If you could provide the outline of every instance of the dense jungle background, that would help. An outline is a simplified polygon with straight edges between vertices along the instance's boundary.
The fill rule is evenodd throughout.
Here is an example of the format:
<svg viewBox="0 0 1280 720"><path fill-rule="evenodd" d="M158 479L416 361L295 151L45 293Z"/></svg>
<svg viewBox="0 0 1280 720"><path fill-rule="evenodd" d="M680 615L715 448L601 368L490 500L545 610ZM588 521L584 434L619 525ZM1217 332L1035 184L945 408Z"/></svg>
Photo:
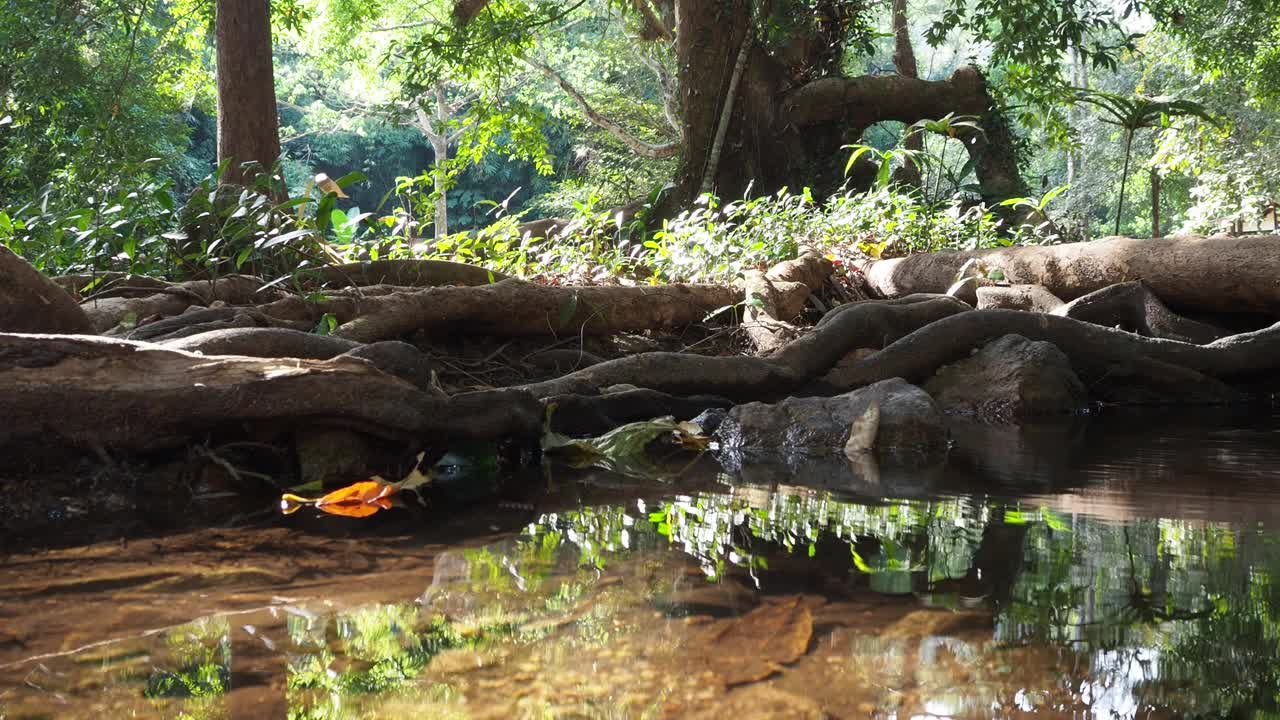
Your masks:
<svg viewBox="0 0 1280 720"><path fill-rule="evenodd" d="M199 0L117 2L16 0L0 30L0 240L49 274L108 269L192 274L219 261L262 267L258 254L320 236L341 259L401 257L484 258L497 270L590 277L641 273L667 280L722 279L756 263L794 256L794 233L853 239L855 248L872 255L1125 235L1272 229L1279 174L1267 155L1276 145L1275 17L1267 2L1228 8L1226 3L1003 3L932 0L910 3L795 0L707 8L750 23L756 49L773 58L809 53L788 63L807 79L914 76L939 83L970 63L979 68L1008 128L1021 181L1007 184L1005 196L982 192L963 133L979 114L961 104L904 122L876 119L812 148L803 168L782 173L729 168L741 181L685 185L679 159L698 143L683 127L692 111L678 94L704 81L717 97L731 67L680 68L670 2L487 3L463 26L449 2L290 0L273 3L270 20L282 185L276 197L293 224L272 235L238 219L266 217L251 196L204 207L218 177L213 3ZM630 244L564 242L529 253L515 233L463 234L481 227L549 218L577 219L577 238L624 235ZM1018 199L1053 221L1011 232L998 203ZM629 204L662 204L664 189L680 201L642 228L615 211ZM889 106L917 90L883 87L857 102ZM261 106L228 107L227 114L266 124ZM845 186L837 170L864 145ZM881 161L908 174L900 176L873 178ZM321 172L344 188L336 195L314 181ZM701 190L725 196L691 207ZM725 165L743 139L730 132Z"/></svg>

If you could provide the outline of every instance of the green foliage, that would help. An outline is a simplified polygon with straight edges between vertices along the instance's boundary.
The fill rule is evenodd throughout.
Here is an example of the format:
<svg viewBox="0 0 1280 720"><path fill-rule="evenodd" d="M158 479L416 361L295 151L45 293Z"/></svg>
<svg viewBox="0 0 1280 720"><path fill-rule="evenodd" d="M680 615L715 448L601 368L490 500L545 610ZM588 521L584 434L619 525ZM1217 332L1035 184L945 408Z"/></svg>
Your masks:
<svg viewBox="0 0 1280 720"><path fill-rule="evenodd" d="M1125 153L1115 220L1115 233L1119 234L1122 217L1126 184L1135 133L1140 129L1158 127L1170 128L1171 117L1192 117L1216 123L1216 119L1201 105L1190 100L1138 95L1127 97L1112 93L1082 89L1077 91L1077 100L1096 107L1105 115L1103 121L1121 128L1125 134Z"/></svg>
<svg viewBox="0 0 1280 720"><path fill-rule="evenodd" d="M0 198L34 198L52 183L57 195L90 194L114 181L126 185L144 180L126 176L141 169L143 159L159 156L165 166L179 156L186 126L173 110L196 83L193 58L184 42L191 19L172 12L167 4L141 1L119 3L16 0L5 5L5 21L0 24L0 43L5 59L0 65L0 127Z"/></svg>
<svg viewBox="0 0 1280 720"><path fill-rule="evenodd" d="M725 281L747 269L765 267L795 256L801 244L844 256L843 248L874 257L951 249L973 249L1042 240L1023 228L1009 235L999 217L984 205L958 200L941 206L923 202L918 195L889 185L862 192L846 191L819 202L807 190L796 195L785 189L774 195L740 200L721 207L715 198L703 197L698 206L667 222L645 245L649 252L644 259L663 281Z"/></svg>
<svg viewBox="0 0 1280 720"><path fill-rule="evenodd" d="M1252 95L1271 100L1280 99L1280 17L1274 4L1265 0L1147 0L1143 6L1161 21L1161 29L1181 42L1190 50L1196 69L1204 72L1212 79L1229 78L1241 84Z"/></svg>
<svg viewBox="0 0 1280 720"><path fill-rule="evenodd" d="M1121 51L1132 50L1139 35L1124 29L1113 4L1094 0L1066 3L1014 2L1002 0L949 0L941 15L925 32L929 45L936 47L944 43L952 31L965 30L975 45L987 44L990 48L989 64L999 69L1001 92L1016 109L1016 116L1022 127L1042 130L1054 144L1066 144L1068 129L1061 105L1072 93L1060 70L1063 51L1074 50L1097 69L1115 69Z"/></svg>

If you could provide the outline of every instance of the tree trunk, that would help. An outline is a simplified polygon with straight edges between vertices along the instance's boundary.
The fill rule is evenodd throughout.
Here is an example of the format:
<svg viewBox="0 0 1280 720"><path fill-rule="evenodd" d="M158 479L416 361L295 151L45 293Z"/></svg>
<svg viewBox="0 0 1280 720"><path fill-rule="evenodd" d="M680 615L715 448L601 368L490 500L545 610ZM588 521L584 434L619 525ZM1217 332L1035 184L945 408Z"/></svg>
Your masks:
<svg viewBox="0 0 1280 720"><path fill-rule="evenodd" d="M1114 234L1119 236L1120 232L1126 188L1131 158L1131 149L1134 132L1133 130L1128 130L1126 135L1124 159L1116 214Z"/></svg>
<svg viewBox="0 0 1280 720"><path fill-rule="evenodd" d="M246 185L261 173L270 172L280 155L277 106L274 85L269 0L217 0L215 29L217 66L217 155L219 163L230 160L223 181ZM244 168L245 163L257 163L257 168Z"/></svg>
<svg viewBox="0 0 1280 720"><path fill-rule="evenodd" d="M893 62L898 73L906 77L919 78L918 69L913 47L911 42L906 0L893 0L892 21L895 43ZM922 175L919 163L908 159L895 171L894 178L897 182L919 188L922 184ZM911 152L922 152L924 148L924 135L920 131L903 136L902 147Z"/></svg>
<svg viewBox="0 0 1280 720"><path fill-rule="evenodd" d="M809 187L822 196L844 183L845 145L858 139L869 125L890 119L907 123L942 117L950 112L977 116L985 132L960 136L975 162L978 178L989 200L1028 194L1019 172L1009 130L992 103L983 75L972 67L961 68L950 79L932 82L899 75L847 77L832 74L839 66L831 59L840 55L839 40L826 40L821 27L803 27L796 37L780 42L755 42L750 49L713 183L722 197L740 197L750 188L754 195L768 194L784 187ZM713 148L723 99L733 78L736 59L750 28L750 3L746 0L711 3L686 0L677 3L676 52L681 81L683 147L675 188L666 203L680 209L696 199Z"/></svg>
<svg viewBox="0 0 1280 720"><path fill-rule="evenodd" d="M443 125L448 120L449 114L445 99L444 86L438 82L435 87L436 103L436 114L435 121L438 132L431 137L432 146L434 154L433 171L435 198L434 227L434 236L437 241L443 240L448 234L447 182L448 142Z"/></svg>

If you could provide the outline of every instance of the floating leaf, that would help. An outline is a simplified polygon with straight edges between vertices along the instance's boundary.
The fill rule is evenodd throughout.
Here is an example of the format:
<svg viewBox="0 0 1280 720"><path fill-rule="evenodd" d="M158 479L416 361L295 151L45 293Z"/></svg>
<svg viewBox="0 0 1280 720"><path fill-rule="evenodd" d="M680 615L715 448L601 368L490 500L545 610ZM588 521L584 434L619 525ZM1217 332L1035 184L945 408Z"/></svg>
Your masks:
<svg viewBox="0 0 1280 720"><path fill-rule="evenodd" d="M306 504L329 514L350 517L366 517L384 509L390 509L392 505L391 497L399 491L399 487L375 476L370 479L352 484L329 493L318 499L310 499L287 493L281 496L281 509L284 514L292 514Z"/></svg>
<svg viewBox="0 0 1280 720"><path fill-rule="evenodd" d="M652 478L661 474L644 453L648 445L660 437L670 436L684 448L701 451L710 441L694 423L677 423L670 416L647 421L631 423L619 427L597 438L575 439L546 430L541 441L543 453L558 459L575 468L599 467L635 477Z"/></svg>

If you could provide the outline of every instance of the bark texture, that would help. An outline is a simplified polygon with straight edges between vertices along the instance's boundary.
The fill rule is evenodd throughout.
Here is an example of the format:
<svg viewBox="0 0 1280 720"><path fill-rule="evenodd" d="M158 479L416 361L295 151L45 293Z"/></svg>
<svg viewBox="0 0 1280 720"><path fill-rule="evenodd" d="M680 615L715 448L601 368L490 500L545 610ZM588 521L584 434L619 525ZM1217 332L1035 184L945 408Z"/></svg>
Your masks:
<svg viewBox="0 0 1280 720"><path fill-rule="evenodd" d="M75 446L142 449L177 445L205 432L246 423L269 423L271 429L341 427L404 443L418 443L430 438L485 439L538 436L543 408L532 396L516 391L471 392L442 401L358 359L345 357L334 360L261 359L232 356L209 357L130 341L48 335L0 334L0 412L7 420L0 428L0 446L22 441L48 441L55 438Z"/></svg>
<svg viewBox="0 0 1280 720"><path fill-rule="evenodd" d="M294 297L261 307L264 313L283 319L309 318L316 321L325 313L333 314L341 324L334 333L337 337L363 342L395 338L417 331L438 335L453 333L511 336L544 336L612 333L682 326L702 320L709 312L737 303L742 296L736 289L717 285L673 285L653 287L554 287L507 280L483 287L446 287L399 291L377 296L334 298L310 302Z"/></svg>
<svg viewBox="0 0 1280 720"><path fill-rule="evenodd" d="M1226 237L1181 236L1152 239L1111 238L1082 243L926 254L869 263L864 269L869 286L881 297L891 298L917 293L945 293L966 261L975 258L988 268L1000 268L1009 282L1016 284L1038 284L1066 302L1114 284L1139 280L1172 308L1227 312L1258 312L1280 317L1280 236Z"/></svg>
<svg viewBox="0 0 1280 720"><path fill-rule="evenodd" d="M257 173L270 172L280 153L277 107L274 84L269 0L217 0L215 25L218 102L217 107L217 156L219 163L230 160L224 180L242 184L249 182ZM246 173L241 167L246 163L258 163L256 171Z"/></svg>
<svg viewBox="0 0 1280 720"><path fill-rule="evenodd" d="M29 332L84 333L94 332L89 319L68 292L35 269L31 264L0 244L0 332Z"/></svg>

